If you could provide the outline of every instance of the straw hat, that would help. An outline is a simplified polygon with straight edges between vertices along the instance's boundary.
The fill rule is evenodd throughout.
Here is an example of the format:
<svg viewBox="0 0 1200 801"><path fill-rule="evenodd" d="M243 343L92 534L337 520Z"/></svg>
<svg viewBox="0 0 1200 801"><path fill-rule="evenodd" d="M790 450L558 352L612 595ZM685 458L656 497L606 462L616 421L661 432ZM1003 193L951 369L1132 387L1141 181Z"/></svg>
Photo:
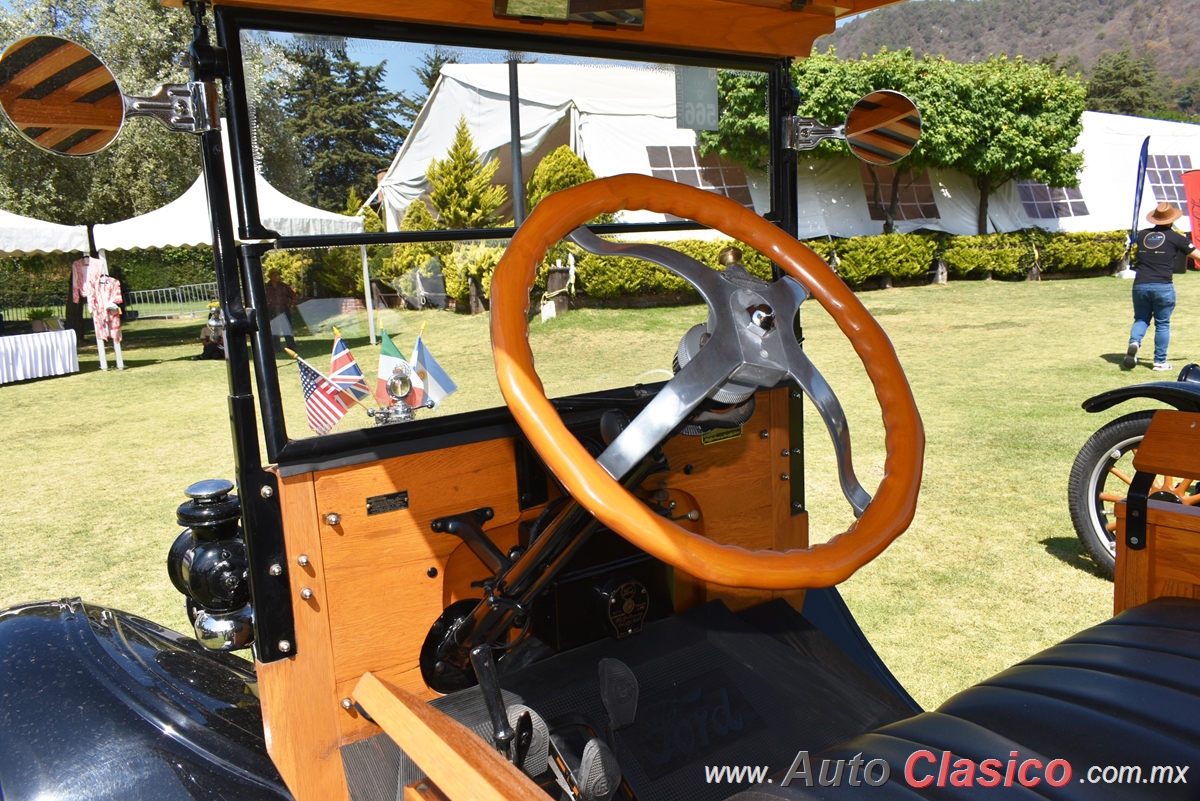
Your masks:
<svg viewBox="0 0 1200 801"><path fill-rule="evenodd" d="M1163 225L1172 223L1177 220L1182 216L1182 212L1167 202L1160 202L1154 211L1149 213L1146 218L1149 222L1155 225Z"/></svg>

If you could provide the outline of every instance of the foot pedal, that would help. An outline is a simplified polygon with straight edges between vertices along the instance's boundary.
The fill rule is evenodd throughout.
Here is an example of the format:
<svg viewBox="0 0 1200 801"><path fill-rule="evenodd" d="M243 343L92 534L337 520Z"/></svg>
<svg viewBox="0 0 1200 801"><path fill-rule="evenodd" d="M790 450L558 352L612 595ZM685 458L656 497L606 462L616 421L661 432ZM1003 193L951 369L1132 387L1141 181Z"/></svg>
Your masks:
<svg viewBox="0 0 1200 801"><path fill-rule="evenodd" d="M621 770L615 755L578 714L571 713L553 721L549 742L549 765L557 784L564 792L564 798L579 801L608 801L621 785Z"/></svg>
<svg viewBox="0 0 1200 801"><path fill-rule="evenodd" d="M608 801L620 784L621 778L620 767L612 751L600 739L592 738L585 747L577 776L580 801Z"/></svg>
<svg viewBox="0 0 1200 801"><path fill-rule="evenodd" d="M599 661L599 688L601 699L608 716L608 726L610 732L625 728L632 724L636 717L639 695L639 685L631 669L618 659L606 658Z"/></svg>
<svg viewBox="0 0 1200 801"><path fill-rule="evenodd" d="M518 722L523 715L529 715L531 727L531 736L520 767L532 779L546 772L549 767L549 732L546 722L536 711L522 704L512 704L507 709L507 715L510 725L520 733Z"/></svg>

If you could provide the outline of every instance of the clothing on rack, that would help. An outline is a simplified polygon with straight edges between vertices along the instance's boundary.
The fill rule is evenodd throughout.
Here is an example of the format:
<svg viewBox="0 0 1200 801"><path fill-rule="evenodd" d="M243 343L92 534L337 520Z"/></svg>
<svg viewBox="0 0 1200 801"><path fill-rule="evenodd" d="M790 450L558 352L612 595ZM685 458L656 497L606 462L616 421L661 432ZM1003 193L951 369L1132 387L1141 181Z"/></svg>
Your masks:
<svg viewBox="0 0 1200 801"><path fill-rule="evenodd" d="M124 302L119 280L109 276L106 261L101 257L86 257L73 264L73 270L82 262L87 272L80 292L87 298L96 336L102 341L122 342L120 315L120 304Z"/></svg>

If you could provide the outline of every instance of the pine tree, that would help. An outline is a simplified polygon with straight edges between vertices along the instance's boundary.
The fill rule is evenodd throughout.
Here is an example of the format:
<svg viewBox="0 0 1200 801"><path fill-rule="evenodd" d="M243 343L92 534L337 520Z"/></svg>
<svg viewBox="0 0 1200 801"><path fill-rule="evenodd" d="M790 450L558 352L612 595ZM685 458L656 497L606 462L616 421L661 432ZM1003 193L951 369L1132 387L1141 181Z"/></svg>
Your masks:
<svg viewBox="0 0 1200 801"><path fill-rule="evenodd" d="M363 196L370 194L376 186L376 173L387 167L402 140L403 127L394 119L402 95L385 90L383 83L385 64L366 66L349 59L344 51L296 48L290 55L301 67L286 98L287 128L297 141L309 175L306 187L306 198L317 207L340 211L352 186Z"/></svg>
<svg viewBox="0 0 1200 801"><path fill-rule="evenodd" d="M437 223L424 202L419 199L412 202L407 209L401 224L401 231L425 231L437 229Z"/></svg>
<svg viewBox="0 0 1200 801"><path fill-rule="evenodd" d="M530 212L548 195L596 179L596 175L583 159L573 152L568 145L562 145L544 158L534 170L527 185L528 208ZM608 223L615 219L612 213L604 213L591 222Z"/></svg>
<svg viewBox="0 0 1200 801"><path fill-rule="evenodd" d="M1107 52L1100 56L1093 68L1091 79L1087 83L1087 110L1138 116L1149 116L1162 110L1160 79L1151 57L1135 58L1127 46L1116 52Z"/></svg>
<svg viewBox="0 0 1200 801"><path fill-rule="evenodd" d="M500 162L495 159L485 165L480 164L478 151L475 146L464 116L459 121L453 143L445 159L432 161L425 176L431 185L430 200L438 213L440 228L459 229L492 227L498 224L500 218L494 212L506 201L506 187L490 185Z"/></svg>

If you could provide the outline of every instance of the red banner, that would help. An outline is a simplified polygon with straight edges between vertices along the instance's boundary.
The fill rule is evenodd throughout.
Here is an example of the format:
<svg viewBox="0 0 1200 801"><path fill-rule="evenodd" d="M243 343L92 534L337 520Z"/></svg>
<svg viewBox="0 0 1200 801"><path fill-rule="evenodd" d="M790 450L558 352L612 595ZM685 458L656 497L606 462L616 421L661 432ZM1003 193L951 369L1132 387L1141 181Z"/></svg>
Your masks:
<svg viewBox="0 0 1200 801"><path fill-rule="evenodd" d="M1187 200L1186 212L1191 224L1191 237L1194 246L1200 247L1200 170L1192 170L1183 173L1182 178Z"/></svg>

